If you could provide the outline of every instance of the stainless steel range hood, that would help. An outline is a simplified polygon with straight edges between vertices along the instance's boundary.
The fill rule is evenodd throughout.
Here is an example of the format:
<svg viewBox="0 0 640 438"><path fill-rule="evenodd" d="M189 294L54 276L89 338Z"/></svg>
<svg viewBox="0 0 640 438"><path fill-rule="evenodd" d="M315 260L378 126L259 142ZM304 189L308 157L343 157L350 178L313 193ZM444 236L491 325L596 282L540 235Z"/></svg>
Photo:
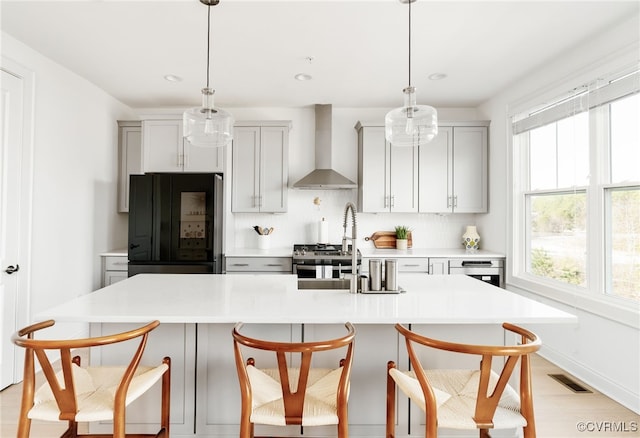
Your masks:
<svg viewBox="0 0 640 438"><path fill-rule="evenodd" d="M332 104L317 104L315 108L316 127L315 128L315 163L316 169L311 172L294 184L293 187L299 189L353 189L357 188L357 184L339 173L332 169Z"/></svg>

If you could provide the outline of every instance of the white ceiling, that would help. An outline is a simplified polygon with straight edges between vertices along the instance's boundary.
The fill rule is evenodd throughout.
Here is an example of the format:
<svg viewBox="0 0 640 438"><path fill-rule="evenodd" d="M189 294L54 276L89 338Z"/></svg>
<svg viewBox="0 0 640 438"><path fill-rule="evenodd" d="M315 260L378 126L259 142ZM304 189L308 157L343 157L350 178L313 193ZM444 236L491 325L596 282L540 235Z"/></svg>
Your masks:
<svg viewBox="0 0 640 438"><path fill-rule="evenodd" d="M271 106L298 107L328 102L339 107L396 107L402 104L402 89L408 84L408 6L396 0L358 1L267 1L223 0L212 9L212 49L211 86L216 89L216 105L222 107ZM0 1L2 30L85 78L133 108L184 107L200 105L200 90L206 84L206 32L207 8L197 0L157 1ZM413 4L412 82L417 88L418 103L442 107L475 107L528 72L551 61L577 45L640 11L640 1L442 1L420 0ZM446 73L448 78L436 82L426 79L431 73ZM313 75L312 81L296 81L293 75L304 72ZM162 78L169 73L182 77L182 82L172 83Z"/></svg>

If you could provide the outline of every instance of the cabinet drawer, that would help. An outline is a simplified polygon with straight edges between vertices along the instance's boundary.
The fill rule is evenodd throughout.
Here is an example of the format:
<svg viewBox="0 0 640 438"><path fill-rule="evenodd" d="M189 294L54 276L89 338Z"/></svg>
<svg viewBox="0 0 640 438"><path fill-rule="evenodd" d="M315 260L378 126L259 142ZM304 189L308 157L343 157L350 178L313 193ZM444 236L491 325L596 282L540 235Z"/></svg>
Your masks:
<svg viewBox="0 0 640 438"><path fill-rule="evenodd" d="M128 271L128 258L125 256L105 256L105 270L110 271Z"/></svg>
<svg viewBox="0 0 640 438"><path fill-rule="evenodd" d="M429 272L429 258L397 258L398 272Z"/></svg>
<svg viewBox="0 0 640 438"><path fill-rule="evenodd" d="M228 257L226 260L226 272L273 272L292 273L292 258L288 257Z"/></svg>

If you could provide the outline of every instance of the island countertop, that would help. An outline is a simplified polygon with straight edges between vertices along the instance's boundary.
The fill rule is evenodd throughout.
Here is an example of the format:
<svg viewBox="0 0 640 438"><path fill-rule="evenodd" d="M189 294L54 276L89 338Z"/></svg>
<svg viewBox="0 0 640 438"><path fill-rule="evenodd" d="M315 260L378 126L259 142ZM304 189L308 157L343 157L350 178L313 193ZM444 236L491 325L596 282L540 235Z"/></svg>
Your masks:
<svg viewBox="0 0 640 438"><path fill-rule="evenodd" d="M298 290L296 275L227 275L205 274L139 274L39 313L37 319L54 319L61 322L142 322L157 319L164 323L234 323L240 321L248 323L310 323L331 324L349 321L355 324L391 324L397 322L431 324L500 324L506 321L514 323L577 323L577 316L463 275L448 275L400 274L397 282L407 292L399 294L351 294L346 290Z"/></svg>

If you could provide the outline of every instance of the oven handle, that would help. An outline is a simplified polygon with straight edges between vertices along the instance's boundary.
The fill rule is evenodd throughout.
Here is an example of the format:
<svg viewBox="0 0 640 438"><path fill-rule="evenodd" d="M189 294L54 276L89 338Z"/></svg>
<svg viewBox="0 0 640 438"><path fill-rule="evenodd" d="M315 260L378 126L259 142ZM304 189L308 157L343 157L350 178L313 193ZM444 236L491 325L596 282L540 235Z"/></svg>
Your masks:
<svg viewBox="0 0 640 438"><path fill-rule="evenodd" d="M316 271L316 270L318 266L322 266L323 268L327 267L331 267L333 271L343 269L342 265L304 265L296 264L295 266L297 271ZM350 265L345 268L350 271Z"/></svg>
<svg viewBox="0 0 640 438"><path fill-rule="evenodd" d="M294 266L296 266L296 270L299 271L315 271L316 269L316 265L302 265L298 264Z"/></svg>

